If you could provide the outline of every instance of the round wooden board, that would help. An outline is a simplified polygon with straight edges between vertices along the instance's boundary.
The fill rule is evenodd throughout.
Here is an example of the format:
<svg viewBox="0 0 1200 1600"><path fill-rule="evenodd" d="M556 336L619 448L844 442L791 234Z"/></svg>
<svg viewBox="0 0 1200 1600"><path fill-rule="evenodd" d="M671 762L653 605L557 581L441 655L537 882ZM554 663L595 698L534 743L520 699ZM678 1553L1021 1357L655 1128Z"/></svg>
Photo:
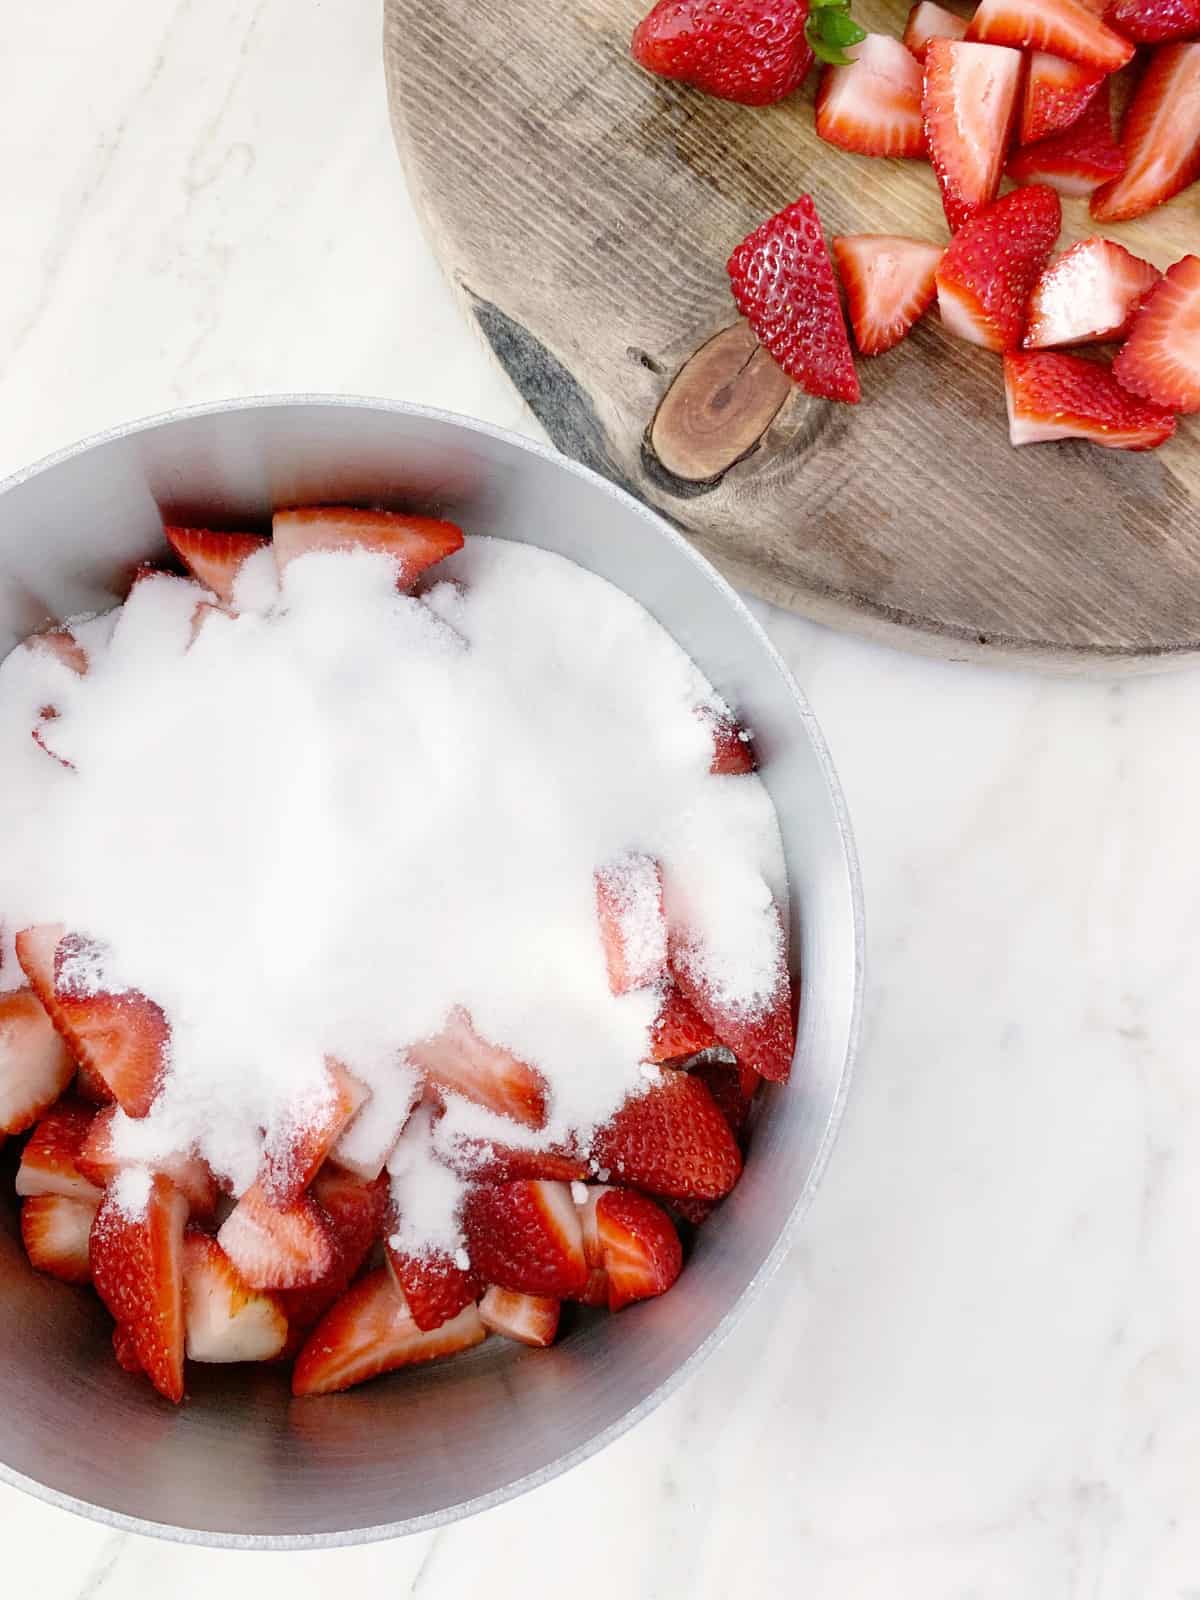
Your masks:
<svg viewBox="0 0 1200 1600"><path fill-rule="evenodd" d="M703 483L668 472L650 444L649 427L675 375L700 346L736 321L723 263L750 228L805 190L814 194L828 233L890 232L943 241L947 235L933 173L926 163L855 158L816 139L811 104L815 79L783 105L751 111L648 76L628 58L628 40L643 0L386 0L385 55L394 128L414 194L442 260L495 353L559 448L631 489L672 519L737 583L776 602L837 625L954 658L995 656L1075 670L1140 669L1184 660L1200 649L1200 418L1182 419L1178 436L1158 452L1137 455L1071 442L1014 449L1009 445L999 358L948 336L932 313L895 352L858 363L864 398L857 408L815 400L792 388L748 455ZM1161 267L1200 244L1200 185L1143 219L1104 230ZM888 0L855 0L855 13L867 28L899 34L908 8ZM701 420L719 430L722 406L738 411L744 352ZM1063 245L1092 231L1083 201L1067 201Z"/></svg>

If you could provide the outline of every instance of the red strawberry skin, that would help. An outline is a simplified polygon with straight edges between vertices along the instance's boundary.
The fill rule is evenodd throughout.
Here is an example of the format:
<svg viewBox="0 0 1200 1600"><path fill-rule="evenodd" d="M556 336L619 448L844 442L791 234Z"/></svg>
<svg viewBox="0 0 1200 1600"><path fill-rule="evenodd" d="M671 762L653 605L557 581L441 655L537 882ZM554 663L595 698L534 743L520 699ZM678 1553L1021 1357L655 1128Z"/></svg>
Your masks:
<svg viewBox="0 0 1200 1600"><path fill-rule="evenodd" d="M1169 200L1200 178L1200 43L1163 45L1156 49L1126 111L1121 131L1121 147L1126 161L1125 172L1093 193L1090 209L1095 220L1113 222L1132 219Z"/></svg>
<svg viewBox="0 0 1200 1600"><path fill-rule="evenodd" d="M629 1100L593 1140L592 1153L598 1167L610 1170L613 1180L668 1196L717 1199L729 1192L737 1182L742 1168L741 1154L726 1121L703 1082L691 1074L663 1068L657 1081Z"/></svg>
<svg viewBox="0 0 1200 1600"><path fill-rule="evenodd" d="M524 1293L559 1298L575 1295L585 1286L587 1275L579 1217L567 1185L544 1181L520 1180L503 1185L478 1187L468 1195L462 1217L472 1269L482 1281Z"/></svg>
<svg viewBox="0 0 1200 1600"><path fill-rule="evenodd" d="M650 1061L657 1064L689 1057L721 1043L714 1028L683 995L677 985L672 984L666 989L661 1008L651 1034Z"/></svg>
<svg viewBox="0 0 1200 1600"><path fill-rule="evenodd" d="M328 1162L313 1182L309 1198L325 1223L331 1254L325 1271L317 1281L303 1286L279 1290L276 1296L295 1335L308 1330L347 1289L385 1227L388 1202L388 1180L385 1174L370 1182Z"/></svg>
<svg viewBox="0 0 1200 1600"><path fill-rule="evenodd" d="M713 751L709 772L714 775L741 775L757 770L757 761L751 737L729 712L710 706L699 706L696 712L712 731Z"/></svg>
<svg viewBox="0 0 1200 1600"><path fill-rule="evenodd" d="M1200 255L1192 254L1175 262L1148 296L1135 318L1128 339L1115 359L1113 373L1125 389L1169 410L1187 413L1200 412Z"/></svg>
<svg viewBox="0 0 1200 1600"><path fill-rule="evenodd" d="M1109 25L1137 44L1150 44L1189 39L1200 36L1200 0L1116 0L1106 15Z"/></svg>
<svg viewBox="0 0 1200 1600"><path fill-rule="evenodd" d="M1076 123L1106 81L1106 76L1101 71L1039 52L1034 52L1029 63L1022 113L1020 137L1023 144L1039 141Z"/></svg>
<svg viewBox="0 0 1200 1600"><path fill-rule="evenodd" d="M596 1206L596 1220L607 1281L609 1310L616 1312L634 1301L662 1294L674 1284L682 1268L682 1251L677 1232L666 1213L650 1199L633 1191L613 1188L601 1196Z"/></svg>
<svg viewBox="0 0 1200 1600"><path fill-rule="evenodd" d="M1065 438L1082 438L1107 448L1140 451L1156 448L1173 435L1176 420L1170 412L1125 391L1106 366L1060 350L1010 352L1005 357L1005 381L1012 443L1018 445Z"/></svg>
<svg viewBox="0 0 1200 1600"><path fill-rule="evenodd" d="M661 0L635 28L631 45L632 56L642 67L659 76L679 81L716 97L751 106L769 105L792 93L802 82L815 59L804 34L809 12L809 0Z"/></svg>
<svg viewBox="0 0 1200 1600"><path fill-rule="evenodd" d="M477 1275L469 1269L464 1270L444 1251L431 1251L418 1256L397 1249L389 1242L387 1246L388 1259L397 1282L404 1293L413 1320L422 1331L431 1331L455 1316L466 1306L478 1298L482 1288Z"/></svg>
<svg viewBox="0 0 1200 1600"><path fill-rule="evenodd" d="M858 403L860 392L832 268L812 196L806 194L759 226L735 250L727 263L734 299L756 336L781 368L808 393L831 400Z"/></svg>
<svg viewBox="0 0 1200 1600"><path fill-rule="evenodd" d="M145 1210L137 1216L127 1215L111 1190L98 1208L91 1236L91 1264L94 1286L115 1320L130 1331L141 1365L158 1391L176 1404L183 1398L184 1318L182 1292L182 1253L187 1201L164 1177L153 1177Z"/></svg>
<svg viewBox="0 0 1200 1600"><path fill-rule="evenodd" d="M959 231L948 247L937 274L939 304L944 322L953 333L1000 352L1019 348L1024 335L1030 294L1049 258L1061 228L1061 205L1058 195L1046 185L1022 187L1002 197Z"/></svg>
<svg viewBox="0 0 1200 1600"><path fill-rule="evenodd" d="M1113 136L1109 86L1106 82L1091 100L1078 120L1066 130L1021 148L1010 158L1006 170L1009 177L1019 184L1045 183L1067 196L1089 195L1124 172L1127 158Z"/></svg>

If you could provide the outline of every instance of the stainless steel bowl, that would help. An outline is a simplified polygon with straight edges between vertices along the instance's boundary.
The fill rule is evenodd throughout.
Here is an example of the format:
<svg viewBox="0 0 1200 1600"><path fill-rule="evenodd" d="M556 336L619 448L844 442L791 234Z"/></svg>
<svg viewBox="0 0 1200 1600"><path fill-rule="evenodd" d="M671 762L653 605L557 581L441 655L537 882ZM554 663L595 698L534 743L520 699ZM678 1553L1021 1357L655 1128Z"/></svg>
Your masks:
<svg viewBox="0 0 1200 1600"><path fill-rule="evenodd" d="M526 440L462 418L379 401L297 397L229 402L139 423L76 446L0 486L0 654L43 621L110 604L123 593L133 561L162 554L162 514L264 518L273 504L352 500L443 511L473 531L524 541L566 555L637 597L668 629L753 727L784 836L803 989L797 1069L789 1086L768 1091L743 1182L702 1231L685 1274L668 1296L580 1328L549 1352L527 1351L497 1339L452 1363L383 1380L341 1397L292 1401L282 1371L192 1368L188 1403L174 1409L113 1364L107 1319L91 1296L34 1274L23 1259L10 1187L0 1201L0 1477L56 1504L138 1532L219 1545L294 1547L356 1542L429 1528L519 1494L582 1460L649 1412L704 1359L774 1269L814 1192L834 1138L848 1083L862 986L862 924L859 883L848 821L826 748L811 712L780 658L731 589L664 521L596 475Z"/></svg>

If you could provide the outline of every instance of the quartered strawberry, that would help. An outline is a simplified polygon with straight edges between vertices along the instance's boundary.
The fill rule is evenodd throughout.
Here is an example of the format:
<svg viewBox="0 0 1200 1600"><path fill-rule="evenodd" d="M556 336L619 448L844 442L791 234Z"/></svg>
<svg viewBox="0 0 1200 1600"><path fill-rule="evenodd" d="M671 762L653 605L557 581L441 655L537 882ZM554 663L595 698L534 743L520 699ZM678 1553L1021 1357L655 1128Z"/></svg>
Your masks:
<svg viewBox="0 0 1200 1600"><path fill-rule="evenodd" d="M1127 109L1121 131L1121 147L1127 163L1123 174L1094 192L1090 206L1092 217L1102 221L1120 221L1134 218L1166 202L1200 178L1200 43L1164 45L1156 49Z"/></svg>
<svg viewBox="0 0 1200 1600"><path fill-rule="evenodd" d="M398 566L397 586L406 589L428 568L464 547L463 531L453 522L407 514L332 506L299 508L277 511L273 519L273 547L281 574L292 560L315 551L342 551L362 549L391 556Z"/></svg>
<svg viewBox="0 0 1200 1600"><path fill-rule="evenodd" d="M661 865L651 856L629 851L602 866L594 875L597 911L610 988L614 996L652 985L662 977L667 968L667 925L664 907Z"/></svg>
<svg viewBox="0 0 1200 1600"><path fill-rule="evenodd" d="M282 1352L288 1337L288 1322L275 1298L249 1287L215 1239L195 1228L187 1229L183 1245L183 1294L186 1357L202 1363L222 1364L271 1360Z"/></svg>
<svg viewBox="0 0 1200 1600"><path fill-rule="evenodd" d="M643 1091L629 1098L612 1119L593 1138L592 1153L597 1166L610 1172L614 1180L665 1195L719 1198L732 1189L741 1173L741 1155L726 1121L703 1083L688 1073L667 1068ZM484 1277L495 1276L482 1267Z"/></svg>
<svg viewBox="0 0 1200 1600"><path fill-rule="evenodd" d="M1071 247L1045 269L1031 294L1025 348L1043 348L1124 338L1133 316L1162 276L1156 267L1112 241L1094 236Z"/></svg>
<svg viewBox="0 0 1200 1600"><path fill-rule="evenodd" d="M847 306L857 346L861 354L874 357L896 346L932 303L936 292L935 273L943 253L943 246L889 235L836 236L832 241L834 256L847 299Z"/></svg>
<svg viewBox="0 0 1200 1600"><path fill-rule="evenodd" d="M861 394L817 210L810 195L801 195L798 200L760 225L734 251L727 264L734 299L758 339L781 368L809 394L856 404Z"/></svg>
<svg viewBox="0 0 1200 1600"><path fill-rule="evenodd" d="M818 136L839 148L868 156L919 157L925 153L926 144L922 110L922 75L920 65L900 41L882 34L868 33L864 40L847 51L852 64L825 67L816 101L815 123Z"/></svg>
<svg viewBox="0 0 1200 1600"><path fill-rule="evenodd" d="M1153 44L1190 39L1200 36L1200 0L1115 0L1107 14L1109 24L1129 39L1140 44Z"/></svg>
<svg viewBox="0 0 1200 1600"><path fill-rule="evenodd" d="M401 1367L459 1353L482 1342L487 1333L473 1304L434 1331L424 1332L416 1326L402 1295L387 1269L382 1268L365 1275L326 1313L298 1355L293 1372L292 1392L298 1397L337 1392Z"/></svg>
<svg viewBox="0 0 1200 1600"><path fill-rule="evenodd" d="M120 1172L134 1166L146 1166L168 1178L187 1199L191 1216L206 1219L211 1218L217 1209L220 1191L213 1173L203 1158L191 1151L180 1151L158 1158L152 1162L136 1162L118 1155L114 1133L118 1118L124 1115L117 1106L104 1109L94 1115L79 1147L76 1157L78 1168L84 1178L101 1189L106 1188Z"/></svg>
<svg viewBox="0 0 1200 1600"><path fill-rule="evenodd" d="M507 1184L477 1187L469 1193L463 1207L463 1226L472 1268L483 1281L521 1292L559 1298L568 1297L583 1287L587 1273L578 1214L568 1185L547 1180L518 1180Z"/></svg>
<svg viewBox="0 0 1200 1600"><path fill-rule="evenodd" d="M300 1287L277 1290L275 1296L285 1313L293 1336L310 1328L344 1292L362 1266L373 1245L384 1233L390 1185L385 1174L369 1182L353 1173L327 1162L314 1181L309 1195L327 1226L331 1250L330 1264L318 1280Z"/></svg>
<svg viewBox="0 0 1200 1600"><path fill-rule="evenodd" d="M285 1209L271 1206L257 1183L245 1192L218 1232L217 1239L247 1283L253 1288L274 1290L300 1288L318 1283L334 1266L336 1255L330 1222L324 1211L307 1195Z"/></svg>
<svg viewBox="0 0 1200 1600"><path fill-rule="evenodd" d="M0 994L0 1136L20 1133L32 1126L66 1089L75 1073L75 1064L33 988L23 988Z"/></svg>
<svg viewBox="0 0 1200 1600"><path fill-rule="evenodd" d="M795 1047L795 1010L786 963L786 936L778 909L774 908L776 935L776 967L772 991L754 1008L730 1005L715 992L707 972L703 948L682 933L673 942L672 965L676 980L685 997L713 1028L720 1042L737 1055L739 1062L771 1081L785 1082L790 1073Z"/></svg>
<svg viewBox="0 0 1200 1600"><path fill-rule="evenodd" d="M24 1147L15 1183L16 1193L23 1197L57 1195L93 1204L99 1204L103 1186L94 1185L79 1169L77 1161L95 1114L94 1109L76 1101L62 1099L37 1124Z"/></svg>
<svg viewBox="0 0 1200 1600"><path fill-rule="evenodd" d="M43 1193L24 1201L21 1210L21 1233L28 1259L35 1269L68 1283L83 1284L91 1281L89 1245L98 1202L70 1198L58 1193Z"/></svg>
<svg viewBox="0 0 1200 1600"><path fill-rule="evenodd" d="M486 1329L517 1342L536 1347L547 1347L553 1343L557 1333L560 1314L560 1302L556 1299L519 1293L492 1285L486 1290L478 1308L480 1319Z"/></svg>
<svg viewBox="0 0 1200 1600"><path fill-rule="evenodd" d="M743 775L757 770L757 761L751 736L728 710L717 706L703 705L696 708L696 713L705 723L712 733L713 751L709 772L714 775Z"/></svg>
<svg viewBox="0 0 1200 1600"><path fill-rule="evenodd" d="M1024 335L1030 294L1050 256L1061 227L1061 205L1057 193L1043 184L1019 188L999 199L959 231L949 245L937 272L938 302L943 323L951 333L987 348L1000 351L1018 348Z"/></svg>
<svg viewBox="0 0 1200 1600"><path fill-rule="evenodd" d="M967 36L970 40L1045 52L1111 73L1125 65L1134 55L1134 46L1106 24L1080 0L980 0L968 28Z"/></svg>
<svg viewBox="0 0 1200 1600"><path fill-rule="evenodd" d="M684 996L676 984L672 983L665 988L661 1008L651 1033L649 1060L657 1064L686 1058L713 1047L721 1042L712 1026Z"/></svg>
<svg viewBox="0 0 1200 1600"><path fill-rule="evenodd" d="M921 0L911 9L902 42L920 63L924 63L929 42L936 37L957 40L964 38L968 24L966 19L951 12L930 0Z"/></svg>
<svg viewBox="0 0 1200 1600"><path fill-rule="evenodd" d="M634 1301L660 1295L672 1286L682 1269L682 1250L677 1232L663 1209L645 1196L628 1190L613 1188L601 1197L596 1208L596 1221L607 1281L609 1310L617 1311Z"/></svg>
<svg viewBox="0 0 1200 1600"><path fill-rule="evenodd" d="M397 1249L389 1239L386 1246L388 1262L403 1293L414 1322L424 1331L431 1331L454 1317L467 1305L476 1301L481 1291L480 1280L471 1269L461 1267L451 1255L444 1251L432 1251L416 1254Z"/></svg>
<svg viewBox="0 0 1200 1600"><path fill-rule="evenodd" d="M1173 434L1176 420L1170 412L1139 398L1123 389L1107 366L1075 355L1054 351L1024 351L1005 354L1005 382L1012 444L1020 445L1067 438L1080 438L1108 448L1137 451L1155 449Z"/></svg>
<svg viewBox="0 0 1200 1600"><path fill-rule="evenodd" d="M1020 53L1000 46L935 39L929 42L925 64L923 108L930 160L936 174L949 227L954 232L993 201L997 193L1016 115L1023 62Z"/></svg>
<svg viewBox="0 0 1200 1600"><path fill-rule="evenodd" d="M808 40L809 0L661 0L636 27L631 42L632 55L640 65L655 75L685 83L709 95L747 105L769 105L792 93L805 78L815 56Z"/></svg>
<svg viewBox="0 0 1200 1600"><path fill-rule="evenodd" d="M264 538L253 534L219 532L200 528L173 526L164 526L164 535L191 574L226 606L232 605L237 576L244 562L266 547L269 542Z"/></svg>
<svg viewBox="0 0 1200 1600"><path fill-rule="evenodd" d="M1040 51L1031 53L1026 79L1019 137L1022 144L1033 143L1069 127L1079 120L1106 80L1106 74L1096 69Z"/></svg>
<svg viewBox="0 0 1200 1600"><path fill-rule="evenodd" d="M1174 263L1147 298L1134 319L1128 339L1115 358L1113 373L1125 389L1172 411L1191 413L1200 411L1200 255L1191 254Z"/></svg>
<svg viewBox="0 0 1200 1600"><path fill-rule="evenodd" d="M1109 86L1107 81L1091 100L1079 120L1063 132L1016 150L1005 169L1009 177L1021 184L1046 183L1065 196L1087 196L1125 171L1126 158L1113 136Z"/></svg>
<svg viewBox="0 0 1200 1600"><path fill-rule="evenodd" d="M451 1012L440 1034L406 1047L407 1059L418 1068L427 1082L439 1089L456 1092L490 1110L535 1128L544 1126L546 1115L546 1085L541 1073L500 1046L489 1043L477 1033L467 1012L459 1006Z"/></svg>
<svg viewBox="0 0 1200 1600"><path fill-rule="evenodd" d="M114 1319L130 1330L139 1361L156 1389L171 1401L179 1402L183 1396L184 1323L182 1285L183 1239L188 1203L166 1178L147 1178L143 1189L124 1176L109 1189L99 1207L91 1233L91 1268L94 1285Z"/></svg>
<svg viewBox="0 0 1200 1600"><path fill-rule="evenodd" d="M285 1207L300 1198L345 1129L368 1099L371 1092L338 1062L328 1059L324 1081L318 1091L288 1106L280 1120L267 1131L258 1178L264 1197L274 1206Z"/></svg>

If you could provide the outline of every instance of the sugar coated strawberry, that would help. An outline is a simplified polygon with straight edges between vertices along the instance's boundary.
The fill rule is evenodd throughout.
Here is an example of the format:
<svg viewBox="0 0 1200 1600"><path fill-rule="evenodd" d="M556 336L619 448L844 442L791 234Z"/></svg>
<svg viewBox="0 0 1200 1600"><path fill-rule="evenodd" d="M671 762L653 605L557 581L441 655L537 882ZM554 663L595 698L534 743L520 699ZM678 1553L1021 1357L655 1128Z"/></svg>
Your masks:
<svg viewBox="0 0 1200 1600"><path fill-rule="evenodd" d="M1018 188L998 200L958 232L947 249L936 274L939 308L944 325L958 336L996 351L1016 349L1024 336L1030 295L1051 253L1061 227L1061 206L1058 195L1045 185Z"/></svg>
<svg viewBox="0 0 1200 1600"><path fill-rule="evenodd" d="M1005 354L1005 382L1012 444L1021 445L1069 438L1084 439L1107 448L1137 451L1153 449L1165 442L1175 431L1175 418L1169 411L1141 399L1122 388L1107 366L1085 358L1057 351L1024 351Z"/></svg>
<svg viewBox="0 0 1200 1600"><path fill-rule="evenodd" d="M478 1034L466 1010L455 1008L438 1034L409 1046L405 1054L433 1087L458 1093L492 1111L532 1127L542 1127L546 1117L546 1084L541 1074L533 1067Z"/></svg>
<svg viewBox="0 0 1200 1600"><path fill-rule="evenodd" d="M611 992L616 996L657 983L667 968L667 925L664 909L661 865L652 857L639 852L625 852L595 871L595 886L598 920Z"/></svg>
<svg viewBox="0 0 1200 1600"><path fill-rule="evenodd" d="M398 587L407 588L432 565L463 548L463 531L454 523L433 518L401 513L332 506L295 508L276 512L273 521L273 549L281 574L294 559L313 552L334 552L360 549L388 555L396 563Z"/></svg>

